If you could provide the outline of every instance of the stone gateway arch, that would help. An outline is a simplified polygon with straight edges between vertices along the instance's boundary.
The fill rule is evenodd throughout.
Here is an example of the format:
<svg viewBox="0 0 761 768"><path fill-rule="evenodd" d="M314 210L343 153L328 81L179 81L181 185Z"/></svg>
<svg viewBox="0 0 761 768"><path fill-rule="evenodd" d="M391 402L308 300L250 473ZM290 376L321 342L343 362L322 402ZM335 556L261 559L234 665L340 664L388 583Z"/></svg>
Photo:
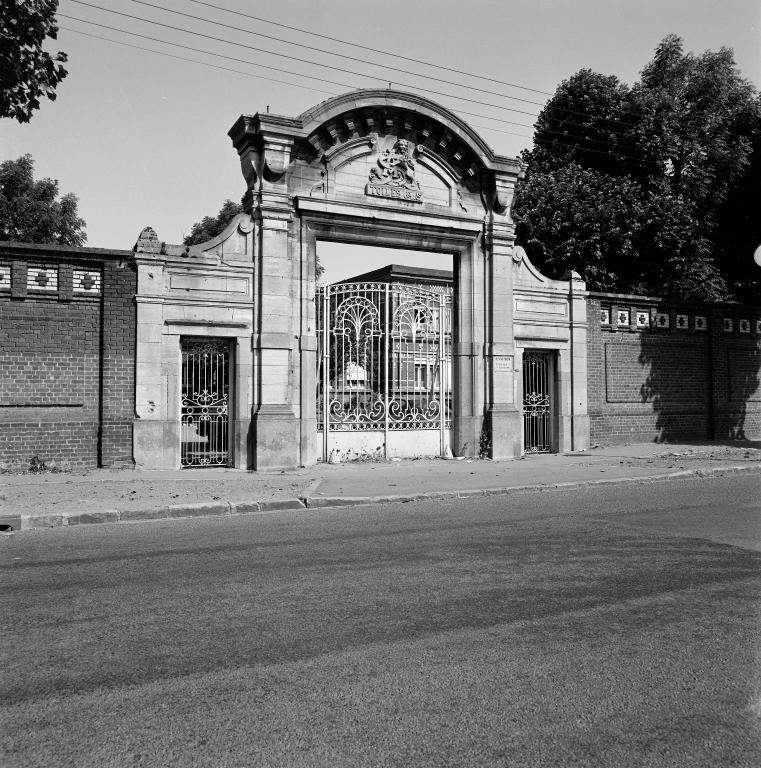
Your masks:
<svg viewBox="0 0 761 768"><path fill-rule="evenodd" d="M182 445L193 431L230 448L216 453L232 466L263 470L310 465L324 457L318 427L319 354L315 275L317 241L332 241L452 254L454 266L451 335L452 419L450 448L455 455L507 458L522 454L527 407L524 354L532 369L542 360L553 451L588 447L585 284L572 272L564 281L551 280L537 272L514 242L511 203L520 168L518 160L496 155L477 133L457 116L424 97L391 90L361 90L326 100L296 118L261 113L241 116L229 131L247 186L243 213L215 240L191 248L161 244L152 229L143 231L134 252L138 271L137 311L135 461L143 467L178 467ZM193 404L211 424L187 421L183 404L193 399L193 376L204 376L203 398Z"/></svg>

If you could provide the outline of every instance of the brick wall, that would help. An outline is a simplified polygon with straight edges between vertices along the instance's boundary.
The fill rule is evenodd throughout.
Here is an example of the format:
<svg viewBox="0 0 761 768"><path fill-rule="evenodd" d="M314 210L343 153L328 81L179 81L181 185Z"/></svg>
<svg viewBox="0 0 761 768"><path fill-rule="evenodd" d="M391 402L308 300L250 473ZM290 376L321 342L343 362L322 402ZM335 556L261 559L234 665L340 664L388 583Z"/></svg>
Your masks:
<svg viewBox="0 0 761 768"><path fill-rule="evenodd" d="M761 308L727 304L723 305L678 304L634 296L590 294L587 306L589 327L588 342L588 404L592 442L601 444L632 441L695 441L715 439L761 439Z"/></svg>
<svg viewBox="0 0 761 768"><path fill-rule="evenodd" d="M104 267L103 304L106 309L103 318L103 349L102 364L103 378L101 436L101 453L100 462L102 466L132 464L132 425L135 413L135 357L136 335L136 309L134 301L136 290L136 272L122 260L105 262Z"/></svg>
<svg viewBox="0 0 761 768"><path fill-rule="evenodd" d="M13 468L26 469L33 458L81 468L132 463L132 422L134 411L135 273L129 263L130 252L0 243L0 462Z"/></svg>

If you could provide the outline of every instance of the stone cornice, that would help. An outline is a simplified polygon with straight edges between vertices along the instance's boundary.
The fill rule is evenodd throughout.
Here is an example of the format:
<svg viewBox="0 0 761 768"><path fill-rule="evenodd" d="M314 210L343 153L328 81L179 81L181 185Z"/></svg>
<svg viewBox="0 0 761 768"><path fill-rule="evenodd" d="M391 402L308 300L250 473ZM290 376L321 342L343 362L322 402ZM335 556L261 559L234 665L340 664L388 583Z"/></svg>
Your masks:
<svg viewBox="0 0 761 768"><path fill-rule="evenodd" d="M415 209L410 211L388 207L387 223L407 224L416 227L423 226L467 231L480 233L483 229L483 221L479 218L456 215L451 209L445 209L441 212L437 211ZM296 209L307 216L359 218L374 222L378 217L378 206L369 204L338 199L334 200L322 198L296 197L294 201Z"/></svg>
<svg viewBox="0 0 761 768"><path fill-rule="evenodd" d="M115 260L120 261L133 257L133 251L90 247L82 247L52 244L26 243L15 241L0 241L0 258L18 256L22 257L49 256L64 261L68 259L78 260L92 258L100 260Z"/></svg>

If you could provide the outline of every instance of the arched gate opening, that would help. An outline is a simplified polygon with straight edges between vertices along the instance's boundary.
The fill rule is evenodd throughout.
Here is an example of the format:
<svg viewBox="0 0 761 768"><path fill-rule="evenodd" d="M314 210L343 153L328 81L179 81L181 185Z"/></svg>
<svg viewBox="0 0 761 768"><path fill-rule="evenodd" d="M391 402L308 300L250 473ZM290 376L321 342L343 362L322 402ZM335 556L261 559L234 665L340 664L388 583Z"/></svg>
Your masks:
<svg viewBox="0 0 761 768"><path fill-rule="evenodd" d="M554 353L557 394L556 451L588 444L586 404L586 324L583 283L576 279L552 281L537 272L515 245L510 208L521 165L517 160L497 155L465 121L426 98L391 90L364 90L337 96L294 118L265 113L241 116L229 132L246 181L245 210L218 238L196 247L167 246L148 227L137 242L135 259L138 264L135 459L141 467L179 467L183 442L198 456L204 426L182 426L182 337L213 338L230 344L229 453L206 447L206 453L237 467L268 470L312 464L329 456L330 436L353 422L384 428L353 431L383 432L382 454L417 452L407 431L423 441L435 434L439 451L464 456L515 457L523 452L522 348L544 349ZM418 292L414 297L394 294L381 286L334 289L316 301L316 243L322 241L453 254L452 298ZM375 318L368 327L359 307Z"/></svg>

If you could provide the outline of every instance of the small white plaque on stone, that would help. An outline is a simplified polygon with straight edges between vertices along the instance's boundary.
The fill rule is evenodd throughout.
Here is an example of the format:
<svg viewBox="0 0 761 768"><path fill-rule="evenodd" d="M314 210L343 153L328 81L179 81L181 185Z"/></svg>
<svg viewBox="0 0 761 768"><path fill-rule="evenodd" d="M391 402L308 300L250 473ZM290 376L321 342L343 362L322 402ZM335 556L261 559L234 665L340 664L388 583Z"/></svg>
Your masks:
<svg viewBox="0 0 761 768"><path fill-rule="evenodd" d="M494 362L494 371L508 371L512 370L512 356L494 356L493 360Z"/></svg>

